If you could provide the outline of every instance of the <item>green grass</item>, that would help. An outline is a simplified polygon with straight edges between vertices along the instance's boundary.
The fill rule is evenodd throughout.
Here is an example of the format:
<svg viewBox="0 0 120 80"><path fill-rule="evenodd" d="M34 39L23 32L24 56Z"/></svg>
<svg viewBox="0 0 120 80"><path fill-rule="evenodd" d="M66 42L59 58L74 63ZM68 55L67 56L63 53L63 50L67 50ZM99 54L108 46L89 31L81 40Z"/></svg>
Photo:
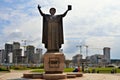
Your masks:
<svg viewBox="0 0 120 80"><path fill-rule="evenodd" d="M120 73L120 69L117 69L117 73Z"/></svg>
<svg viewBox="0 0 120 80"><path fill-rule="evenodd" d="M44 69L34 69L30 72L38 72L43 73L44 71Z"/></svg>
<svg viewBox="0 0 120 80"><path fill-rule="evenodd" d="M114 68L95 68L96 73L98 70L99 72L100 73L111 73L111 70ZM44 69L34 69L30 72L38 72L43 73L44 71ZM66 68L65 67L64 72L71 72L75 69L73 68ZM116 69L117 73L120 73L120 69ZM90 72L92 72L92 69L94 68L89 68Z"/></svg>
<svg viewBox="0 0 120 80"><path fill-rule="evenodd" d="M11 66L11 69L16 70L28 70L30 68L26 68L28 67L17 65L19 66Z"/></svg>
<svg viewBox="0 0 120 80"><path fill-rule="evenodd" d="M73 68L66 68L65 67L64 72L71 72L75 69Z"/></svg>
<svg viewBox="0 0 120 80"><path fill-rule="evenodd" d="M95 68L96 73L98 70L99 72L100 73L111 73L111 72L113 68ZM116 68L117 73L120 73L120 69ZM90 72L92 72L92 69L94 68L89 68Z"/></svg>
<svg viewBox="0 0 120 80"><path fill-rule="evenodd" d="M30 72L38 72L43 73L44 71L44 69L34 69ZM66 68L65 67L64 72L71 72L75 69L73 68Z"/></svg>
<svg viewBox="0 0 120 80"><path fill-rule="evenodd" d="M0 66L0 72L6 71L9 72L11 71L8 69L6 68L8 67Z"/></svg>

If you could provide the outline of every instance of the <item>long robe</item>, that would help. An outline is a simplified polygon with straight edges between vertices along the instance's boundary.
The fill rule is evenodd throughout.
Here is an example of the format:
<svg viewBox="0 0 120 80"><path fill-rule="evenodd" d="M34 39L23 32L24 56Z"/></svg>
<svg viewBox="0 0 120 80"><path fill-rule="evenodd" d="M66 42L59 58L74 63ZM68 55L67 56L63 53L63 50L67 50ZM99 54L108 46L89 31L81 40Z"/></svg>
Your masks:
<svg viewBox="0 0 120 80"><path fill-rule="evenodd" d="M63 20L62 20L64 16L62 15L54 15L56 16L48 15L45 14L41 16L43 16L43 28L42 43L46 44L45 45L45 49L46 47L49 51L53 51L57 50L57 51L62 47L60 46L64 43L63 30Z"/></svg>

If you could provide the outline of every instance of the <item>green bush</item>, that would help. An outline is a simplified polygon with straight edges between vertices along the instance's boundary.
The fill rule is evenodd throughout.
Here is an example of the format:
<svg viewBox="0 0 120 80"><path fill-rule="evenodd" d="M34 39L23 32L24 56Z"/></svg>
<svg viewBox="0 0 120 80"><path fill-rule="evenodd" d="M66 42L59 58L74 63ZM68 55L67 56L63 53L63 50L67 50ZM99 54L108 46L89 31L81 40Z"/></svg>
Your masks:
<svg viewBox="0 0 120 80"><path fill-rule="evenodd" d="M18 66L11 66L11 69L18 70L27 70L28 68L24 66L16 65Z"/></svg>
<svg viewBox="0 0 120 80"><path fill-rule="evenodd" d="M9 71L8 67L6 66L0 66L0 71Z"/></svg>
<svg viewBox="0 0 120 80"><path fill-rule="evenodd" d="M116 68L110 68L112 67L107 68L109 67L103 68L102 67L100 68L89 68L89 70L91 73L93 69L95 69L95 72L99 71L99 73L111 73L112 69L115 69L116 71L116 73L120 73L120 69Z"/></svg>
<svg viewBox="0 0 120 80"><path fill-rule="evenodd" d="M65 67L64 72L73 72L74 68L66 68Z"/></svg>
<svg viewBox="0 0 120 80"><path fill-rule="evenodd" d="M44 69L36 69L30 72L38 72L43 73L44 71Z"/></svg>
<svg viewBox="0 0 120 80"><path fill-rule="evenodd" d="M42 63L40 66L40 69L43 69L44 67L44 65Z"/></svg>

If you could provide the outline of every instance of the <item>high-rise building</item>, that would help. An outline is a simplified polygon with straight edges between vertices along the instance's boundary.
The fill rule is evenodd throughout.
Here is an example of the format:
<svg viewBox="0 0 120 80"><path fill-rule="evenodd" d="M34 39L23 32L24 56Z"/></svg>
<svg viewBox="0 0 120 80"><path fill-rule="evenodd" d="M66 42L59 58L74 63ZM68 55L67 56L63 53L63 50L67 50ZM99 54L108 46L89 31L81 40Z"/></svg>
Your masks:
<svg viewBox="0 0 120 80"><path fill-rule="evenodd" d="M22 49L14 49L13 52L13 63L19 64L17 63L22 63L22 56L21 58L22 54Z"/></svg>
<svg viewBox="0 0 120 80"><path fill-rule="evenodd" d="M13 42L13 49L20 49L20 43L18 42Z"/></svg>
<svg viewBox="0 0 120 80"><path fill-rule="evenodd" d="M4 63L4 50L2 48L0 51L0 63Z"/></svg>
<svg viewBox="0 0 120 80"><path fill-rule="evenodd" d="M13 53L12 52L8 54L9 58L9 63L13 63Z"/></svg>
<svg viewBox="0 0 120 80"><path fill-rule="evenodd" d="M37 48L36 51L36 53L34 59L35 63L39 63L39 65L42 61L42 49L41 48Z"/></svg>
<svg viewBox="0 0 120 80"><path fill-rule="evenodd" d="M2 62L2 55L0 50L0 65Z"/></svg>
<svg viewBox="0 0 120 80"><path fill-rule="evenodd" d="M72 61L74 66L77 66L81 64L82 56L81 54L78 54L72 57Z"/></svg>
<svg viewBox="0 0 120 80"><path fill-rule="evenodd" d="M34 63L34 56L32 56L36 53L34 51L35 47L31 45L28 45L26 48L26 55L24 56L27 56L26 60L27 58L27 63Z"/></svg>
<svg viewBox="0 0 120 80"><path fill-rule="evenodd" d="M5 50L4 61L5 63L9 63L9 52L10 54L13 50L13 45L11 44L6 43L5 46Z"/></svg>
<svg viewBox="0 0 120 80"><path fill-rule="evenodd" d="M22 57L21 59L22 53L22 49L20 49L20 43L18 42L13 42L13 63L22 63Z"/></svg>
<svg viewBox="0 0 120 80"><path fill-rule="evenodd" d="M104 56L100 54L96 54L91 56L90 56L89 60L91 64L98 64L102 62L104 58Z"/></svg>
<svg viewBox="0 0 120 80"><path fill-rule="evenodd" d="M111 63L110 56L110 48L108 47L104 47L103 52L106 62L106 63L110 64L108 63Z"/></svg>

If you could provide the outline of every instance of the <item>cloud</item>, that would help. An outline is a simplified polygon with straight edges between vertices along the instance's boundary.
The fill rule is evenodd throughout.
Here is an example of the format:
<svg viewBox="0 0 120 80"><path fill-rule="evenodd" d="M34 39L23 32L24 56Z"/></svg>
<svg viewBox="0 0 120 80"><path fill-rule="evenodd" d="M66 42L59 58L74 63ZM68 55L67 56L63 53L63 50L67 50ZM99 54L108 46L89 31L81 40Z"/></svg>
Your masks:
<svg viewBox="0 0 120 80"><path fill-rule="evenodd" d="M19 31L15 30L16 31L11 33L7 36L10 40L13 39L14 39L22 37L22 33Z"/></svg>
<svg viewBox="0 0 120 80"><path fill-rule="evenodd" d="M118 38L114 40L114 44L115 45L111 46L111 58L116 59L117 58L118 60L120 56L119 53L119 48L120 40L119 42L120 37L118 37Z"/></svg>
<svg viewBox="0 0 120 80"><path fill-rule="evenodd" d="M67 58L71 57L76 54L79 53L78 48L76 48L76 45L78 45L82 42L84 44L89 45L89 47L93 46L102 48L106 46L111 47L112 53L113 54L114 52L117 56L119 50L119 46L115 46L119 44L120 27L119 29L120 23L119 24L120 18L120 1L118 0L73 0L64 0L60 1L56 0L28 0L30 1L23 0L19 1L17 0L13 2L12 0L3 0L9 5L1 5L2 8L0 10L0 24L2 28L1 29L0 37L2 37L2 39L0 39L0 42L3 43L10 40L20 40L18 41L25 39L34 41L27 44L32 44L38 47L40 47L44 48L44 46L41 42L42 34L42 18L39 14L37 7L38 3L42 8L43 12L48 13L50 7L54 7L57 9L57 13L55 14L60 14L64 13L67 9L67 5L72 5L72 10L68 12L68 13L64 19L64 29L65 43L62 48L63 48L65 53L67 56Z"/></svg>

